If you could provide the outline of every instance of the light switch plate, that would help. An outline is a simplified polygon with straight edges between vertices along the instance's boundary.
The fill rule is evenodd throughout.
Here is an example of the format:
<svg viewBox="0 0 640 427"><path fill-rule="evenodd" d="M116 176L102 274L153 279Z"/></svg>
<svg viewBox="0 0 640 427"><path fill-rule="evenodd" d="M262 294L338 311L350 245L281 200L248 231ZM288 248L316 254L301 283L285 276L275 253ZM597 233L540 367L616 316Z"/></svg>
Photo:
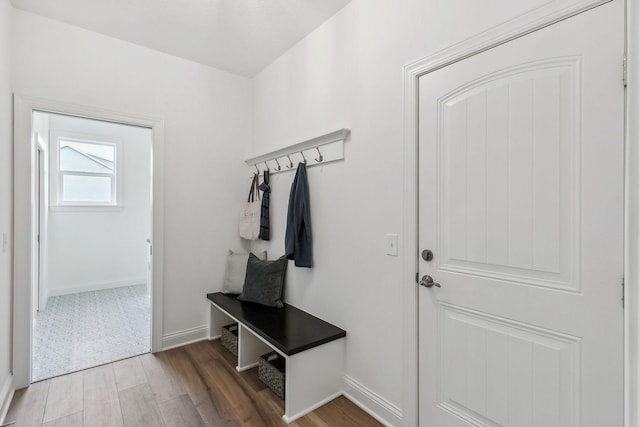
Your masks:
<svg viewBox="0 0 640 427"><path fill-rule="evenodd" d="M387 234L386 237L386 241L387 255L393 256L397 256L398 254L398 235L396 234Z"/></svg>

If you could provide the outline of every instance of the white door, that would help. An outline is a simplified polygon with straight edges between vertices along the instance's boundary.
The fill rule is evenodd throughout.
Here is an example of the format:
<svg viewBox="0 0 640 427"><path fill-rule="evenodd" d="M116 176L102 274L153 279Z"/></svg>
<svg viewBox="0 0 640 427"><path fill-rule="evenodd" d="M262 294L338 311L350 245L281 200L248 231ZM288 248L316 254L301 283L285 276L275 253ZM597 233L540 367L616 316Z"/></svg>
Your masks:
<svg viewBox="0 0 640 427"><path fill-rule="evenodd" d="M46 149L46 143L37 133L38 137L39 175L39 181L38 221L39 235L38 244L38 274L37 278L38 288L38 311L45 310L48 296L47 277L47 259L48 225L48 207L49 203L48 180L48 157Z"/></svg>
<svg viewBox="0 0 640 427"><path fill-rule="evenodd" d="M420 248L433 250L433 260L419 260L420 276L428 275L442 287L419 287L419 414L421 426L598 427L623 426L623 316L621 283L623 268L623 87L621 82L623 49L623 1L617 0L420 77L419 209Z"/></svg>
<svg viewBox="0 0 640 427"><path fill-rule="evenodd" d="M33 279L32 306L33 304L32 314L35 319L37 313L40 309L41 289L40 285L41 281L40 273L41 255L41 211L42 207L41 202L41 193L44 191L42 187L42 181L43 157L42 152L37 145L38 141L38 135L36 132L35 137L36 148L35 153L34 182L35 188L33 214L34 218L33 224L34 228L33 237L34 241L32 246L33 250L33 256L32 269Z"/></svg>
<svg viewBox="0 0 640 427"><path fill-rule="evenodd" d="M47 292L45 286L46 276L45 260L46 254L47 228L48 191L47 186L47 158L45 148L45 143L40 134L35 132L35 152L36 162L34 169L34 183L35 187L34 196L34 218L33 222L34 228L34 242L33 246L34 256L32 265L33 271L33 310L32 314L35 319L37 312L45 309Z"/></svg>

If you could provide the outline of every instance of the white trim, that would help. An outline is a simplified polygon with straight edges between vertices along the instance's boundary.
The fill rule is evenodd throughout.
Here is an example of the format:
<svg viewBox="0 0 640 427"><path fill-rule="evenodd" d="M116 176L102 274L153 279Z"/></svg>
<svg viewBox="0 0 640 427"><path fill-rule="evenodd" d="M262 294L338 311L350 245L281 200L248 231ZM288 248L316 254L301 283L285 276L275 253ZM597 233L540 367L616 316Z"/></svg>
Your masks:
<svg viewBox="0 0 640 427"><path fill-rule="evenodd" d="M201 326L167 334L162 337L162 351L163 351L201 341L207 340L209 330L208 325Z"/></svg>
<svg viewBox="0 0 640 427"><path fill-rule="evenodd" d="M344 396L362 409L382 424L389 427L402 425L403 416L402 411L398 406L393 404L349 376L345 375L343 379Z"/></svg>
<svg viewBox="0 0 640 427"><path fill-rule="evenodd" d="M436 70L513 40L535 31L614 0L577 0L565 6L558 7L558 2L550 2L542 8L536 9L521 15L514 19L497 25L485 31L419 60L407 67L417 66L423 69L421 75Z"/></svg>
<svg viewBox="0 0 640 427"><path fill-rule="evenodd" d="M291 423L304 416L335 399L339 397L344 394L342 392L338 392L333 394L318 402L298 413L289 417L285 415L282 416L282 418L287 424Z"/></svg>
<svg viewBox="0 0 640 427"><path fill-rule="evenodd" d="M121 207L123 198L122 192L123 188L123 160L123 146L121 138L94 135L61 130L50 131L49 143L50 163L50 207L69 207L114 208ZM111 146L114 150L114 157L112 173L61 171L60 166L60 140L96 145ZM111 186L111 200L107 202L90 202L86 201L64 202L63 179L64 175L72 175L110 178ZM106 167L103 163L97 162ZM72 150L77 151L72 146Z"/></svg>
<svg viewBox="0 0 640 427"><path fill-rule="evenodd" d="M325 145L339 141L343 141L348 137L350 130L345 128L298 143L254 157L245 160L245 163L250 166L286 156Z"/></svg>
<svg viewBox="0 0 640 427"><path fill-rule="evenodd" d="M40 211L34 216L34 220L39 219L39 223L37 229L39 236L35 243L38 249L38 273L37 277L38 283L37 310L43 310L46 306L49 297L48 282L48 277L41 273L46 271L48 252L48 213L47 208L49 197L47 191L41 190L47 188L49 180L48 174L49 168L48 162L49 156L49 150L48 145L37 131L34 136L36 144L36 161L39 168L37 175L39 180L38 191L34 196L40 196L37 205ZM34 272L37 267L34 265Z"/></svg>
<svg viewBox="0 0 640 427"><path fill-rule="evenodd" d="M248 364L248 365L242 367L238 366L236 368L237 372L243 372L254 368L258 366L259 366L259 362L255 362L257 363Z"/></svg>
<svg viewBox="0 0 640 427"><path fill-rule="evenodd" d="M404 172L403 183L403 243L399 249L403 258L402 287L403 309L403 349L404 361L402 371L403 378L403 417L405 426L418 426L418 394L418 287L416 281L418 270L417 256L418 252L418 112L418 79L421 74L420 68L413 65L403 67L404 81L404 161L403 168Z"/></svg>
<svg viewBox="0 0 640 427"><path fill-rule="evenodd" d="M15 387L20 388L29 386L31 375L31 341L32 321L31 310L32 276L30 255L32 240L31 216L32 160L34 146L31 136L32 114L33 110L76 116L149 128L152 132L152 238L153 246L151 290L152 311L151 315L152 323L151 348L153 352L162 351L163 309L164 181L164 120L147 116L117 112L96 107L73 104L18 94L14 94L14 241L13 354L13 372Z"/></svg>
<svg viewBox="0 0 640 427"><path fill-rule="evenodd" d="M49 289L48 297L50 297L84 292L124 287L137 285L146 284L147 279L145 276L140 278L133 278L114 281L93 282L83 285L53 289Z"/></svg>
<svg viewBox="0 0 640 427"><path fill-rule="evenodd" d="M30 382L31 338L32 323L31 308L31 293L32 275L30 251L33 240L31 221L32 217L31 212L32 166L31 121L32 109L27 99L14 95L14 248L14 279L13 302L13 372L15 385L20 388L28 386Z"/></svg>
<svg viewBox="0 0 640 427"><path fill-rule="evenodd" d="M637 119L640 115L640 8L637 1L626 0L626 4L627 36L626 34L627 53L626 129L625 202L625 280L624 294L625 306L625 368L625 381L624 426L629 427L638 426L640 422L640 313L640 291L639 287L640 273L638 262L640 258L640 174L640 124Z"/></svg>
<svg viewBox="0 0 640 427"><path fill-rule="evenodd" d="M79 213L77 212L86 213L115 213L122 212L125 206L120 204L118 205L50 205L49 208L50 213L65 213L72 212Z"/></svg>
<svg viewBox="0 0 640 427"><path fill-rule="evenodd" d="M0 391L0 425L4 425L5 421L15 390L13 384L13 377L10 373L5 380Z"/></svg>
<svg viewBox="0 0 640 427"><path fill-rule="evenodd" d="M611 1L612 0L585 0L573 3L566 7L525 16L523 20L509 22L442 50L405 66L403 72L404 98L404 161L403 226L404 242L401 248L404 255L402 279L403 287L402 293L403 303L403 352L404 356L403 379L403 410L404 426L415 426L419 424L418 367L418 289L415 279L418 269L418 157L418 81L421 76L465 59L533 32L539 29Z"/></svg>

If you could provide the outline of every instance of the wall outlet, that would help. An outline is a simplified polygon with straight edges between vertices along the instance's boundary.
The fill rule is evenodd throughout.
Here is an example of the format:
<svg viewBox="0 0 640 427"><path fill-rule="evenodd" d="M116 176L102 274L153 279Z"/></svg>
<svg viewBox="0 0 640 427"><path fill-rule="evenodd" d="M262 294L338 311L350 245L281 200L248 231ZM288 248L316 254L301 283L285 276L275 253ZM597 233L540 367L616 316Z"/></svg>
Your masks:
<svg viewBox="0 0 640 427"><path fill-rule="evenodd" d="M386 237L386 251L387 255L393 256L397 256L398 254L398 235L396 234L387 234Z"/></svg>

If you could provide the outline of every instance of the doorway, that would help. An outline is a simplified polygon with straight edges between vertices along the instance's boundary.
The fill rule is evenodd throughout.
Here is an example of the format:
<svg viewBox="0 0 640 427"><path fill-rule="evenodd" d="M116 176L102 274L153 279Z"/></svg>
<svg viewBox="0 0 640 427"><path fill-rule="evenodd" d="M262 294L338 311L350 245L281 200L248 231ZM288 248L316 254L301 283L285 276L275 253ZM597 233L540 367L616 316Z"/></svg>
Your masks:
<svg viewBox="0 0 640 427"><path fill-rule="evenodd" d="M624 190L624 90L620 68L624 52L624 2L614 1L536 30L474 48L473 53L434 56L407 68L407 129L410 136L407 156L420 154L407 173L409 194L417 203L415 214L407 213L410 230L420 235L406 246L417 257L407 261L407 274L414 273L416 288L406 291L410 330L404 343L415 348L415 366L408 369L420 378L406 390L418 391L415 401L407 399L412 418L422 425L456 426L469 425L622 425L624 413L623 340L624 312L622 307ZM597 255L588 248L598 246Z"/></svg>
<svg viewBox="0 0 640 427"><path fill-rule="evenodd" d="M31 363L34 348L33 343L37 308L34 303L35 293L39 294L39 299L48 299L45 309L51 304L51 298L61 297L79 291L96 292L103 291L106 283L113 292L122 292L130 285L135 285L132 280L146 282L142 296L147 299L150 309L146 326L147 338L143 339L146 349L155 352L162 350L162 273L161 262L163 250L163 165L164 161L163 122L152 118L114 112L96 108L16 95L14 99L15 139L15 194L14 227L15 239L14 276L14 307L13 360L14 382L17 388L28 386L34 380ZM33 268L36 263L34 244L38 237L33 202L37 193L35 144L33 130L38 112L56 115L65 119L94 120L104 125L116 123L123 127L136 127L150 134L145 156L149 166L146 178L148 191L146 197L148 226L141 242L143 272L118 280L101 277L88 284L95 289L87 290L80 285L82 280L66 280L67 286L60 286L60 281L46 281L58 276L46 273L44 281L38 280ZM105 176L105 159L94 152L84 151L84 159L98 160L93 165L101 164L102 169L83 174L66 168L57 171L56 185L61 183L67 187L52 192L58 201L50 201L49 223L51 229L53 216L68 213L106 216L110 213L122 213L127 204L119 206L118 194L126 198L127 188L118 188L118 183ZM98 185L101 193L79 210L70 203L78 201L78 190L87 184L79 182L79 175L90 176L88 180ZM113 257L102 256L101 261L90 267L88 262L78 263L72 271L76 279L88 271L114 270ZM98 141L89 137L89 144L118 145L111 141ZM77 251L63 259L69 264L80 255ZM88 146L65 144L65 150L70 151ZM66 134L61 137L74 143L82 143L81 138L73 138ZM72 231L82 226L79 220L71 225ZM110 221L112 231L119 228L114 221ZM104 309L104 304L96 302L96 310ZM93 332L99 336L103 332L98 326ZM43 258L52 262L51 251ZM117 249L123 251L131 245L124 244ZM47 249L56 243L50 241L46 245ZM48 272L54 271L50 266L44 269ZM120 164L126 166L126 157ZM133 230L127 229L129 235Z"/></svg>
<svg viewBox="0 0 640 427"><path fill-rule="evenodd" d="M35 111L33 115L33 134L37 136L36 200L45 202L36 204L35 223L36 228L34 248L38 253L34 263L33 293L38 304L34 309L32 382L150 352L150 310L148 286L148 257L151 220L151 130L147 128L72 116ZM44 171L43 164L48 165L48 174Z"/></svg>

